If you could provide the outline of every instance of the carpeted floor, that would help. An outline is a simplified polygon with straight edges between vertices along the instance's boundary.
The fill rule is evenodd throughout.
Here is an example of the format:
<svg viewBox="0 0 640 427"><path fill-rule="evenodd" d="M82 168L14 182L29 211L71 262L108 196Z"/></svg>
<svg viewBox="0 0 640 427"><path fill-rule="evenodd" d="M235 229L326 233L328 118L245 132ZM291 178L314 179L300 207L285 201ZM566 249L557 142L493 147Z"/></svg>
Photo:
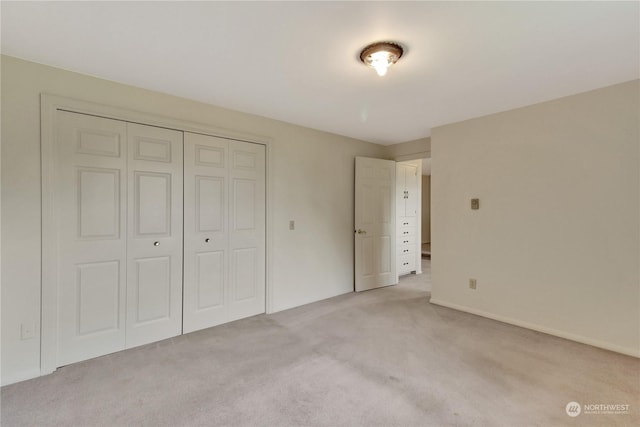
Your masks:
<svg viewBox="0 0 640 427"><path fill-rule="evenodd" d="M61 368L51 375L2 388L2 426L121 426L130 425L345 426L398 425L427 426L640 425L640 360L430 304L428 274L405 276L398 286L356 294L349 294L272 315L263 315ZM572 419L564 410L570 400L585 404L629 404L629 413L604 415L584 414Z"/></svg>

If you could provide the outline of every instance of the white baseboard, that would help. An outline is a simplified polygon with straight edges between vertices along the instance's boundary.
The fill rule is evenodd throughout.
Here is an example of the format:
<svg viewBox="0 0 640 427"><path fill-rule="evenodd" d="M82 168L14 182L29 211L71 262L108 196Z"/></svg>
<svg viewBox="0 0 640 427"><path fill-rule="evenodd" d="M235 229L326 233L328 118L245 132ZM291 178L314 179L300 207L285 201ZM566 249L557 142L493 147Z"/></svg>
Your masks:
<svg viewBox="0 0 640 427"><path fill-rule="evenodd" d="M2 375L0 382L0 386L4 386L39 377L41 374L40 369L35 370L30 370L22 372L12 375Z"/></svg>
<svg viewBox="0 0 640 427"><path fill-rule="evenodd" d="M505 323L525 328L585 344L611 351L635 357L640 359L640 349L635 349L621 346L562 331L523 321L502 316L476 309L431 298L430 303L441 306L476 315Z"/></svg>

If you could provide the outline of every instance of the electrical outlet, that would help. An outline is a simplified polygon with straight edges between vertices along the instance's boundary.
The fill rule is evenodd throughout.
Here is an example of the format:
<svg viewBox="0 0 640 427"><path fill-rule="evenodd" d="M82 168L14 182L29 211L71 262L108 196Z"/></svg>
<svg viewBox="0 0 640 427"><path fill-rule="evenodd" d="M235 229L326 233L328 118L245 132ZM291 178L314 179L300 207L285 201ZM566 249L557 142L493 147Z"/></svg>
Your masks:
<svg viewBox="0 0 640 427"><path fill-rule="evenodd" d="M475 290L477 286L477 282L476 279L469 279L469 288Z"/></svg>
<svg viewBox="0 0 640 427"><path fill-rule="evenodd" d="M295 222L294 220L290 220L289 223L289 230L295 230Z"/></svg>
<svg viewBox="0 0 640 427"><path fill-rule="evenodd" d="M35 338L36 334L36 327L35 323L22 323L21 326L21 339L23 340L27 340Z"/></svg>
<svg viewBox="0 0 640 427"><path fill-rule="evenodd" d="M479 208L479 200L478 198L475 198L471 199L471 209L474 210L478 210Z"/></svg>

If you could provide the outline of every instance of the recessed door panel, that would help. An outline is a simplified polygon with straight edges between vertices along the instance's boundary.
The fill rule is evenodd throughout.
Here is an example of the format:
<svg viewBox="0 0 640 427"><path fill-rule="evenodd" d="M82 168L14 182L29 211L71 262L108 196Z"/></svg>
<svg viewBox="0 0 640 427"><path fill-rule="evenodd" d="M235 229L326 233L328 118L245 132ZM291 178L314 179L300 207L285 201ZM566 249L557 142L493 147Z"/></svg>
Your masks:
<svg viewBox="0 0 640 427"><path fill-rule="evenodd" d="M375 273L376 264L375 255L375 241L373 237L364 237L362 240L361 250L362 252L362 272L363 276L368 277L372 277Z"/></svg>
<svg viewBox="0 0 640 427"><path fill-rule="evenodd" d="M164 162L171 163L171 152L172 144L170 140L148 138L137 136L134 141L135 147L134 160L143 160L159 162Z"/></svg>
<svg viewBox="0 0 640 427"><path fill-rule="evenodd" d="M87 154L101 156L120 157L121 145L121 139L122 135L118 132L95 129L77 129L77 148L76 153L83 154Z"/></svg>
<svg viewBox="0 0 640 427"><path fill-rule="evenodd" d="M376 224L377 213L380 208L376 202L376 195L375 188L370 185L364 184L361 188L361 198L363 205L362 219L361 220L363 226Z"/></svg>
<svg viewBox="0 0 640 427"><path fill-rule="evenodd" d="M195 193L196 230L199 232L222 232L224 229L225 209L226 205L224 200L225 196L225 177L195 176Z"/></svg>
<svg viewBox="0 0 640 427"><path fill-rule="evenodd" d="M134 171L135 188L134 193L136 235L140 236L143 235L166 236L170 234L171 220L171 173L157 173Z"/></svg>
<svg viewBox="0 0 640 427"><path fill-rule="evenodd" d="M95 239L118 238L120 231L120 169L89 168L81 167L77 171L78 206L79 228L79 239Z"/></svg>
<svg viewBox="0 0 640 427"><path fill-rule="evenodd" d="M194 162L194 166L201 166L217 168L225 168L226 147L219 147L203 145L196 145L193 149L193 153L195 157ZM209 137L203 136L205 138Z"/></svg>
<svg viewBox="0 0 640 427"><path fill-rule="evenodd" d="M113 261L81 264L77 266L77 335L86 335L119 329L120 315L120 261Z"/></svg>
<svg viewBox="0 0 640 427"><path fill-rule="evenodd" d="M170 300L171 260L168 256L135 260L136 276L136 281L127 285L134 287L134 291L136 295L136 316L135 324L169 318L170 316Z"/></svg>
<svg viewBox="0 0 640 427"><path fill-rule="evenodd" d="M197 287L198 291L197 300L197 311L223 306L224 302L224 291L225 263L223 251L208 252L196 254Z"/></svg>
<svg viewBox="0 0 640 427"><path fill-rule="evenodd" d="M233 156L234 162L233 167L236 169L241 169L251 171L255 170L256 168L257 157L255 153L246 151L242 151L241 149L236 149Z"/></svg>
<svg viewBox="0 0 640 427"><path fill-rule="evenodd" d="M233 221L234 231L251 231L256 229L256 206L257 198L257 184L254 180L242 179L233 179L233 210L234 214Z"/></svg>
<svg viewBox="0 0 640 427"><path fill-rule="evenodd" d="M247 248L245 249L237 249L232 252L232 286L234 290L234 302L241 302L256 298L257 284L256 280L258 275L257 268L257 248Z"/></svg>
<svg viewBox="0 0 640 427"><path fill-rule="evenodd" d="M388 235L384 235L379 237L378 244L379 250L378 252L380 257L378 263L379 269L378 273L385 274L391 273L391 265L393 264L392 260L395 258L391 251L391 237Z"/></svg>

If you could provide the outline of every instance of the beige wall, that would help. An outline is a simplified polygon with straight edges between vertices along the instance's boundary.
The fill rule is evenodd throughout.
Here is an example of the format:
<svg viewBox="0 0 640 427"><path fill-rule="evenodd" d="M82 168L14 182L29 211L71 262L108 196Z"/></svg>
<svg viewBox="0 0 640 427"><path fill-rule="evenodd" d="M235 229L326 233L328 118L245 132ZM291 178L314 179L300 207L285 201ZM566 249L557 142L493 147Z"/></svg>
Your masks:
<svg viewBox="0 0 640 427"><path fill-rule="evenodd" d="M640 356L639 192L639 80L476 119L435 128L432 133L432 209L433 283L432 302L453 307L629 354ZM480 210L469 210L470 198L480 198ZM468 278L477 278L477 290L468 289Z"/></svg>
<svg viewBox="0 0 640 427"><path fill-rule="evenodd" d="M2 384L9 383L39 375L40 339L20 340L20 324L37 324L39 335L40 312L40 241L41 206L40 183L40 111L39 94L43 92L202 124L272 138L272 157L270 166L272 214L271 271L274 310L280 310L352 291L353 287L353 214L354 156L385 157L385 147L175 97L2 56L1 70L2 98L1 112L2 116L2 312ZM296 231L290 231L287 226L290 219L296 220Z"/></svg>
<svg viewBox="0 0 640 427"><path fill-rule="evenodd" d="M421 243L429 243L431 239L431 176L427 175L422 175L422 209L421 220L422 224Z"/></svg>

